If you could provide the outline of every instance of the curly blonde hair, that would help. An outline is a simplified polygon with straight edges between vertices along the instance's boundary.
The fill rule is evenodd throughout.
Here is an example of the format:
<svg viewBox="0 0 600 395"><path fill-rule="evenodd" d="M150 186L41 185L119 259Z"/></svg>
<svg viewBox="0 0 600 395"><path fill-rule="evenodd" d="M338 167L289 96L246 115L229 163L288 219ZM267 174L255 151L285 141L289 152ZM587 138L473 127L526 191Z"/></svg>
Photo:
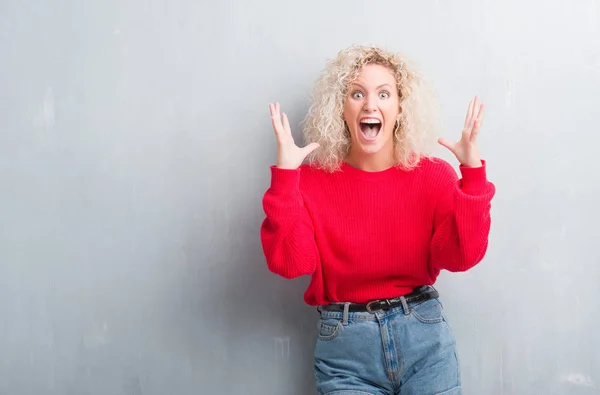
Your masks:
<svg viewBox="0 0 600 395"><path fill-rule="evenodd" d="M362 68L368 64L378 64L389 68L395 76L399 98L400 111L394 132L394 148L398 166L408 170L416 167L421 159L429 154L434 142L437 127L438 113L433 91L411 62L399 54L386 51L376 46L353 45L339 52L337 57L329 61L316 83L313 94L313 101L303 122L305 143L317 142L321 146L306 159L311 164L331 172L339 170L342 162L349 152L351 144L351 139L343 119L343 110L349 84L357 78Z"/></svg>

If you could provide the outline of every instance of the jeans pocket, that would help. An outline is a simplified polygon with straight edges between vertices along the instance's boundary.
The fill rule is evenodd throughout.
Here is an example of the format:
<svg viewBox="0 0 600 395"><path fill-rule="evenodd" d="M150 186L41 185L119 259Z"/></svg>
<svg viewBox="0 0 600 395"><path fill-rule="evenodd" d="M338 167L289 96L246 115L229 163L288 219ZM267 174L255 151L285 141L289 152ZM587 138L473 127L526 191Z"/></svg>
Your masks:
<svg viewBox="0 0 600 395"><path fill-rule="evenodd" d="M319 340L331 340L335 339L338 335L341 329L341 322L336 319L320 319L318 323L318 336Z"/></svg>
<svg viewBox="0 0 600 395"><path fill-rule="evenodd" d="M436 395L462 395L462 387L460 386L458 386L446 391L439 393L434 394Z"/></svg>
<svg viewBox="0 0 600 395"><path fill-rule="evenodd" d="M444 319L443 310L440 302L436 299L432 299L427 301L411 307L411 313L416 319L422 323L427 324L434 324L441 323Z"/></svg>

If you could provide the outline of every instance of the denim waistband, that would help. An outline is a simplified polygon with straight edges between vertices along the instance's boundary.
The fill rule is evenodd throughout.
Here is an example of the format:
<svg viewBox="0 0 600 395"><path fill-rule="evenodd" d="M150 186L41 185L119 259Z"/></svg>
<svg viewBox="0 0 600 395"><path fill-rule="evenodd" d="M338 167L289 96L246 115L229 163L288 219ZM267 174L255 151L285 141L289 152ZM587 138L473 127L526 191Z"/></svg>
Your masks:
<svg viewBox="0 0 600 395"><path fill-rule="evenodd" d="M329 311L325 310L318 306L317 309L322 318L334 319L338 319L346 321L348 320L352 320L375 321L379 319L395 315L400 313L403 314L410 314L410 306L417 306L428 301L418 301L416 302L409 302L389 309L384 311L377 311L372 313L368 312ZM425 292L434 289L432 286L427 286L424 290ZM342 305L352 303L346 302L347 303L338 302L334 303Z"/></svg>

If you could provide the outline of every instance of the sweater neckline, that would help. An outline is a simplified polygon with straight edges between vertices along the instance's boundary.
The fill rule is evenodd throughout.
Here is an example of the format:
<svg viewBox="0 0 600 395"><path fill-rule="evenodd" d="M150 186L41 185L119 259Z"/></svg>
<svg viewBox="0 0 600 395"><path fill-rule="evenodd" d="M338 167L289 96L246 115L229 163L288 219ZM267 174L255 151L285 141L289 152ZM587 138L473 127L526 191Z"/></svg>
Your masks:
<svg viewBox="0 0 600 395"><path fill-rule="evenodd" d="M386 169L378 171L366 171L352 166L345 161L341 163L343 172L355 178L372 181L384 181L390 178L392 174L397 172L398 170L396 166L392 166Z"/></svg>

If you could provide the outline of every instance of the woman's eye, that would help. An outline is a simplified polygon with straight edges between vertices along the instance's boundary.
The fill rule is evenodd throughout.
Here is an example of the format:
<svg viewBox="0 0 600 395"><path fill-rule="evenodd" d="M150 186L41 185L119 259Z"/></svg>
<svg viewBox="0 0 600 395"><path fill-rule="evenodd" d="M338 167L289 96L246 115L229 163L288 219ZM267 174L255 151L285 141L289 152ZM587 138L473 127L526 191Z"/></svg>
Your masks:
<svg viewBox="0 0 600 395"><path fill-rule="evenodd" d="M380 98L385 99L389 98L389 93L387 92L381 92L380 94Z"/></svg>
<svg viewBox="0 0 600 395"><path fill-rule="evenodd" d="M363 97L363 94L361 92L357 91L355 92L354 92L352 96L354 97L352 98L358 99Z"/></svg>

